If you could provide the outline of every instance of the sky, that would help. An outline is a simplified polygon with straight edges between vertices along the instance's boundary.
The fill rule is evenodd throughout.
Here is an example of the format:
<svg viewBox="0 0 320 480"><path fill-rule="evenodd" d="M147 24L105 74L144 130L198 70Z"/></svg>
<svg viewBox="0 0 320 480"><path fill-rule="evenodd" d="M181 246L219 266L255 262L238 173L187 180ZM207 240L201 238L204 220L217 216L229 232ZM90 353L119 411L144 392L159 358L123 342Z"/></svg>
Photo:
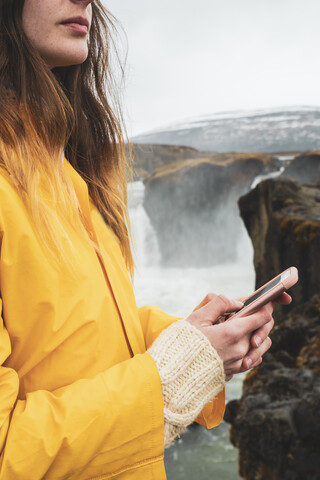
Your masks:
<svg viewBox="0 0 320 480"><path fill-rule="evenodd" d="M121 24L127 38L122 34L119 43L122 54L127 50L127 57L123 98L125 120L129 137L187 118L224 111L245 110L273 107L304 105L320 106L320 0L102 0L105 5Z"/></svg>

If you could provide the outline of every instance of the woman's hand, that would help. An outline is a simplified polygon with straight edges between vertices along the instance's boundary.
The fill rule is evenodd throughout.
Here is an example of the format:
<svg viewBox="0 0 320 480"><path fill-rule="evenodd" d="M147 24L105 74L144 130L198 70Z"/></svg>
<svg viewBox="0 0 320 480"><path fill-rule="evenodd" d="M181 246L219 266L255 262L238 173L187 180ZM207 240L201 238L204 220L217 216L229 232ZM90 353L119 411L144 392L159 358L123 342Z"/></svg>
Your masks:
<svg viewBox="0 0 320 480"><path fill-rule="evenodd" d="M224 365L225 376L227 381L236 373L245 371L261 363L263 354L271 347L271 341L268 336L274 323L272 317L273 307L272 303L269 303L256 312L245 317L237 318L221 323L216 322L226 314L233 312L241 308L242 303L236 300L230 300L222 295L208 294L200 304L186 320L199 329L205 334L219 355ZM282 303L286 303L285 299Z"/></svg>
<svg viewBox="0 0 320 480"><path fill-rule="evenodd" d="M264 350L263 343L266 342L270 344L266 351L271 347L271 341L268 336L270 332L273 327L274 323L273 318L272 321L266 324L262 327L253 333L251 337L251 348L248 353L244 359L241 371L245 371L260 364L262 360L261 349ZM291 303L292 299L290 295L284 292L274 301L274 303L286 305Z"/></svg>

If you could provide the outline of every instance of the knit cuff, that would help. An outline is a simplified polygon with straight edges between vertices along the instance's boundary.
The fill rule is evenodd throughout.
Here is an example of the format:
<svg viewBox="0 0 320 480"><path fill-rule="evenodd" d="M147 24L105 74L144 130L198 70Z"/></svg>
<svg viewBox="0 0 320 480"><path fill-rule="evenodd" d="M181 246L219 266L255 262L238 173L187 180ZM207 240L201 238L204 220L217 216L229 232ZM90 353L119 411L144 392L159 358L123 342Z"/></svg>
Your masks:
<svg viewBox="0 0 320 480"><path fill-rule="evenodd" d="M223 363L205 335L198 329L185 320L179 320L163 331L148 350L154 360L159 371L162 389L164 408L165 432L165 447L169 444L184 431L186 427L194 421L204 407L208 403L223 389L225 382Z"/></svg>

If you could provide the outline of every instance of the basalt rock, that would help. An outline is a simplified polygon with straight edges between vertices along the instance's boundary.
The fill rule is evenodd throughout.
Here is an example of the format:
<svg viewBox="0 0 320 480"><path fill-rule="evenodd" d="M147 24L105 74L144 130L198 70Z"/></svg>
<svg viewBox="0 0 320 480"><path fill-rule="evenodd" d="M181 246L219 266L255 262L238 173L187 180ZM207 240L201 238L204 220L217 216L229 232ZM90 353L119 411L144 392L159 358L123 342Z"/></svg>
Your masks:
<svg viewBox="0 0 320 480"><path fill-rule="evenodd" d="M320 476L320 310L320 293L303 305L292 310L289 316L277 325L271 335L273 343L269 353L265 357L263 364L250 372L244 380L242 398L231 402L227 405L225 420L232 424L230 436L231 441L239 450L239 474L247 480L319 480Z"/></svg>
<svg viewBox="0 0 320 480"><path fill-rule="evenodd" d="M261 182L257 187L239 200L240 212L252 241L254 249L254 263L256 274L256 287L260 286L284 269L292 265L298 268L301 281L292 289L293 299L291 307L282 307L277 310L278 317L285 311L297 304L305 302L320 290L320 184L309 185L297 183L285 178L280 177Z"/></svg>
<svg viewBox="0 0 320 480"><path fill-rule="evenodd" d="M279 166L278 162L271 156L260 154L219 154L199 159L191 159L171 164L157 170L145 180L146 189L145 193L144 206L156 231L162 258L164 264L178 266L198 266L214 264L233 260L237 253L237 240L241 226L237 205L237 200L240 195L249 190L253 179L260 174L276 170Z"/></svg>
<svg viewBox="0 0 320 480"><path fill-rule="evenodd" d="M320 151L308 151L296 156L290 163L282 174L284 176L300 183L315 183L320 182Z"/></svg>
<svg viewBox="0 0 320 480"><path fill-rule="evenodd" d="M291 308L285 307L275 313L276 326L271 334L273 343L262 364L250 372L244 380L242 398L231 402L227 406L225 418L231 424L230 439L239 450L239 474L247 480L320 480L320 254L320 188L316 185L303 185L284 178L273 180L267 180L240 200L240 209L254 246L257 284L260 285L282 270L291 265L296 265L299 270L299 283L292 290L293 300Z"/></svg>

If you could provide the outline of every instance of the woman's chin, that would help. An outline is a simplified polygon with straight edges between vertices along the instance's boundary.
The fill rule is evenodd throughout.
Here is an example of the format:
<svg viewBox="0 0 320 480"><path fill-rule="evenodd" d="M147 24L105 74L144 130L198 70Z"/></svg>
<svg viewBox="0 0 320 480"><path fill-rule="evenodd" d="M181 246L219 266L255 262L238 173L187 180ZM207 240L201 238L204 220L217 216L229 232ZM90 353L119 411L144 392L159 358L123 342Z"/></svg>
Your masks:
<svg viewBox="0 0 320 480"><path fill-rule="evenodd" d="M49 64L50 68L61 67L65 67L69 66L82 64L86 60L88 56L88 49L87 47L80 50L79 48L76 52L64 52L60 55L51 56L50 58L46 58L47 63Z"/></svg>

